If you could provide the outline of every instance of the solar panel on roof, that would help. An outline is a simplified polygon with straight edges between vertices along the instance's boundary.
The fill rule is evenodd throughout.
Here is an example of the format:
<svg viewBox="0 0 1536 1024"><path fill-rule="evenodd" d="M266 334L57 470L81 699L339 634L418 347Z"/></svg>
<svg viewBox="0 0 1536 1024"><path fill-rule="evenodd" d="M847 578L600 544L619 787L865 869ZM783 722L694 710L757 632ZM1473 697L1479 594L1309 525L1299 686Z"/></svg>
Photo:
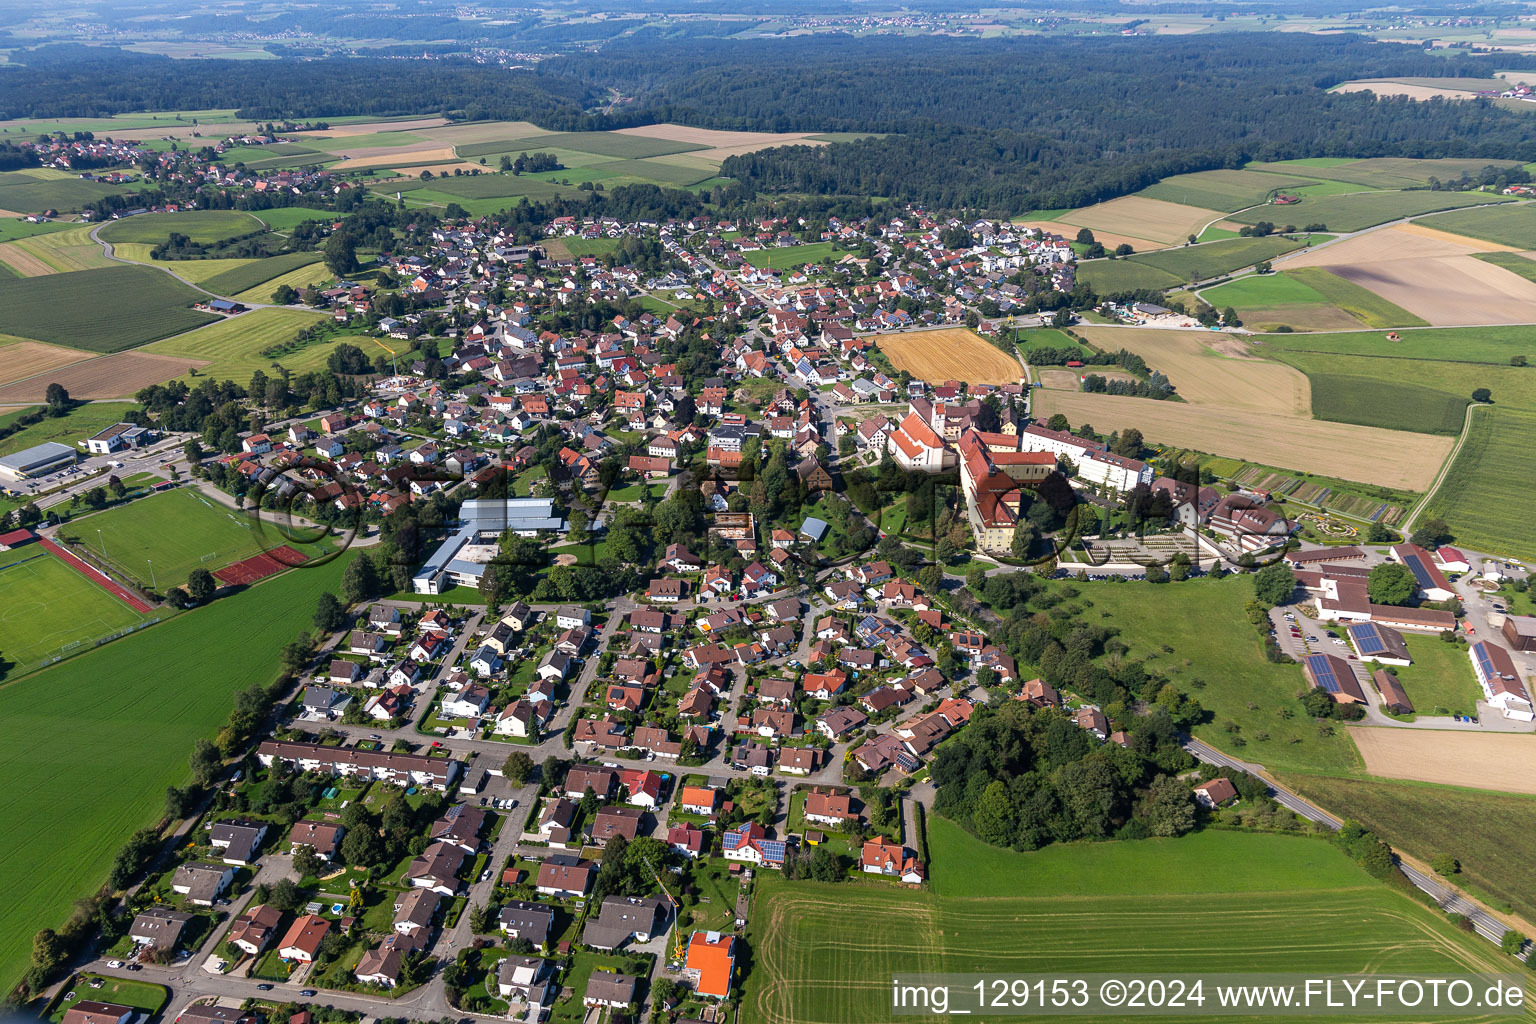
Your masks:
<svg viewBox="0 0 1536 1024"><path fill-rule="evenodd" d="M1404 563L1412 572L1421 588L1429 588L1433 586L1433 579L1420 557L1415 554L1410 554L1404 557Z"/></svg>
<svg viewBox="0 0 1536 1024"><path fill-rule="evenodd" d="M1353 625L1349 628L1352 638L1361 654L1379 654L1388 652L1388 648L1376 627L1369 623Z"/></svg>
<svg viewBox="0 0 1536 1024"><path fill-rule="evenodd" d="M1340 688L1340 683L1335 673L1331 659L1327 655L1315 654L1306 658L1314 679L1319 687L1330 693L1337 693Z"/></svg>

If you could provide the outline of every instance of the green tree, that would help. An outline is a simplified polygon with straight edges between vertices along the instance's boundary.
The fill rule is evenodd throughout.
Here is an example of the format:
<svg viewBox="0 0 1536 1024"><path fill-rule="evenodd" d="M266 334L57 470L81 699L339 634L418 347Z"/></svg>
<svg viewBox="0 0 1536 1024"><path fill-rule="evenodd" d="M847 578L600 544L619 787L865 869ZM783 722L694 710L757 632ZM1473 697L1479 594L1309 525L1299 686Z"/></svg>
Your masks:
<svg viewBox="0 0 1536 1024"><path fill-rule="evenodd" d="M272 885L267 902L277 909L286 912L293 912L305 903L305 895L294 879L286 877L279 880Z"/></svg>
<svg viewBox="0 0 1536 1024"><path fill-rule="evenodd" d="M52 382L45 387L45 402L51 415L61 415L69 410L70 398L68 391L61 385L56 382Z"/></svg>
<svg viewBox="0 0 1536 1024"><path fill-rule="evenodd" d="M313 622L318 633L324 636L342 629L346 623L346 613L337 597L326 590L319 596Z"/></svg>
<svg viewBox="0 0 1536 1024"><path fill-rule="evenodd" d="M334 233L327 239L322 251L326 266L334 274L340 277L344 277L356 271L358 267L355 244L350 234L344 231L339 231Z"/></svg>
<svg viewBox="0 0 1536 1024"><path fill-rule="evenodd" d="M372 599L379 593L379 579L371 557L366 552L358 555L344 572L342 583L342 600L350 606Z"/></svg>
<svg viewBox="0 0 1536 1024"><path fill-rule="evenodd" d="M523 786L532 775L534 770L534 764L530 756L522 751L514 751L507 756L502 769L503 776L517 786Z"/></svg>
<svg viewBox="0 0 1536 1024"><path fill-rule="evenodd" d="M298 852L293 855L293 867L301 877L310 877L319 876L326 868L326 863L314 850L311 846L305 844L300 846Z"/></svg>
<svg viewBox="0 0 1536 1024"><path fill-rule="evenodd" d="M1166 775L1158 775L1149 786L1143 802L1142 813L1149 831L1155 836L1168 837L1181 835L1191 830L1195 823L1195 806L1191 789L1177 778Z"/></svg>
<svg viewBox="0 0 1536 1024"><path fill-rule="evenodd" d="M1523 934L1508 928L1501 937L1500 942L1501 951L1512 956L1517 955L1524 949L1527 939Z"/></svg>
<svg viewBox="0 0 1536 1024"><path fill-rule="evenodd" d="M1477 388L1472 393L1472 401L1480 403L1489 403L1492 401L1490 388Z"/></svg>
<svg viewBox="0 0 1536 1024"><path fill-rule="evenodd" d="M1400 606L1408 604L1413 598L1417 589L1417 580L1413 573L1407 566L1396 563L1383 563L1373 568L1369 573L1367 584L1370 601L1375 604Z"/></svg>
<svg viewBox="0 0 1536 1024"><path fill-rule="evenodd" d="M190 765L194 781L200 786L206 787L212 784L222 768L223 759L216 745L206 738L200 738L195 741L190 758Z"/></svg>
<svg viewBox="0 0 1536 1024"><path fill-rule="evenodd" d="M1254 574L1255 595L1259 601L1269 606L1285 605L1290 602L1296 586L1296 580L1290 569L1280 561L1266 566Z"/></svg>
<svg viewBox="0 0 1536 1024"><path fill-rule="evenodd" d="M213 595L216 589L216 584L210 572L203 568L196 568L190 573L187 582L187 592L194 604L200 605L206 603Z"/></svg>
<svg viewBox="0 0 1536 1024"><path fill-rule="evenodd" d="M1445 542L1450 535L1450 531L1444 520L1436 517L1419 520L1410 537L1410 542L1423 548L1433 549Z"/></svg>
<svg viewBox="0 0 1536 1024"><path fill-rule="evenodd" d="M1447 853L1440 853L1431 858L1430 865L1435 872L1446 877L1450 877L1460 872L1460 864L1455 857Z"/></svg>
<svg viewBox="0 0 1536 1024"><path fill-rule="evenodd" d="M1001 780L994 780L985 787L972 814L972 823L978 837L994 845L1011 846L1016 826L1016 812L1006 786Z"/></svg>

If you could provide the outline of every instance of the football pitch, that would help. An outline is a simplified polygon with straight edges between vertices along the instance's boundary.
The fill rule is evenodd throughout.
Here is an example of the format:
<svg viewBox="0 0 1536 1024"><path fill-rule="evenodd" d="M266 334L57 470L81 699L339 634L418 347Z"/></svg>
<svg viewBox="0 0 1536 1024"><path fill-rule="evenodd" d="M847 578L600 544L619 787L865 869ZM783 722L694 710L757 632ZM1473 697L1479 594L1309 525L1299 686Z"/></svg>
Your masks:
<svg viewBox="0 0 1536 1024"><path fill-rule="evenodd" d="M18 666L13 672L29 670L47 659L59 655L63 647L95 640L143 621L143 616L34 543L0 554L0 641L0 656Z"/></svg>
<svg viewBox="0 0 1536 1024"><path fill-rule="evenodd" d="M286 543L304 552L305 547L285 539L268 520L262 527L250 516L228 508L190 488L180 488L160 493L71 523L67 532L84 547L105 560L123 574L143 585L162 589L184 583L193 570L201 567L210 571Z"/></svg>
<svg viewBox="0 0 1536 1024"><path fill-rule="evenodd" d="M751 1024L850 1024L891 1020L891 977L897 972L974 974L1246 972L1468 972L1512 969L1515 963L1481 940L1458 932L1437 915L1367 874L1322 838L1208 831L1177 839L1064 845L1026 854L990 848L935 815L929 819L933 883L921 892L875 883L822 884L786 881L775 872L759 872L751 914L751 969L743 985L742 1020Z"/></svg>

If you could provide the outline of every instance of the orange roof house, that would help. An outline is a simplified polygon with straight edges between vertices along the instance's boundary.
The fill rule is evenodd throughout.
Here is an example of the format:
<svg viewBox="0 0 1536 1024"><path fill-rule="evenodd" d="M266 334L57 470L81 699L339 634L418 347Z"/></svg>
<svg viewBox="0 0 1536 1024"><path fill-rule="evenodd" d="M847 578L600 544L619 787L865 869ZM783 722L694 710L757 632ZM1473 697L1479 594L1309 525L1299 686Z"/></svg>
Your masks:
<svg viewBox="0 0 1536 1024"><path fill-rule="evenodd" d="M683 972L693 978L695 990L699 995L720 999L728 998L734 967L734 937L716 932L696 932L692 934L687 950Z"/></svg>

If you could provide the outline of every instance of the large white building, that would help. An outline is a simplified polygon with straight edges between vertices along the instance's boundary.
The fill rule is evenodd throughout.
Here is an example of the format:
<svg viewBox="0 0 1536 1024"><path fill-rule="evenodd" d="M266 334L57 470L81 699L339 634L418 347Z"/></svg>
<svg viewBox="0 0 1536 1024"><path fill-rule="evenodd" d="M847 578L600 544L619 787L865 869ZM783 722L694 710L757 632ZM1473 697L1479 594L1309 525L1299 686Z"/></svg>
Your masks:
<svg viewBox="0 0 1536 1024"><path fill-rule="evenodd" d="M1521 721L1536 721L1536 709L1508 650L1487 641L1478 641L1470 646L1469 653L1475 673L1488 703L1500 709L1505 718Z"/></svg>
<svg viewBox="0 0 1536 1024"><path fill-rule="evenodd" d="M956 464L957 457L955 453L923 418L915 411L910 411L887 439L888 450L896 463L906 470L935 474L953 468Z"/></svg>
<svg viewBox="0 0 1536 1024"><path fill-rule="evenodd" d="M552 499L544 498L469 499L461 504L459 529L442 542L413 577L413 590L420 594L437 594L454 585L478 587L487 565L498 555L498 539L505 530L524 536L535 536L542 531L561 531L565 529L565 520L556 510Z"/></svg>
<svg viewBox="0 0 1536 1024"><path fill-rule="evenodd" d="M1051 430L1037 423L1031 423L1020 434L1020 446L1023 451L1043 451L1068 459L1077 467L1079 479L1108 487L1117 491L1127 491L1139 484L1151 484L1154 477L1150 466L1141 461L1113 454L1106 445L1073 435L1068 432Z"/></svg>

